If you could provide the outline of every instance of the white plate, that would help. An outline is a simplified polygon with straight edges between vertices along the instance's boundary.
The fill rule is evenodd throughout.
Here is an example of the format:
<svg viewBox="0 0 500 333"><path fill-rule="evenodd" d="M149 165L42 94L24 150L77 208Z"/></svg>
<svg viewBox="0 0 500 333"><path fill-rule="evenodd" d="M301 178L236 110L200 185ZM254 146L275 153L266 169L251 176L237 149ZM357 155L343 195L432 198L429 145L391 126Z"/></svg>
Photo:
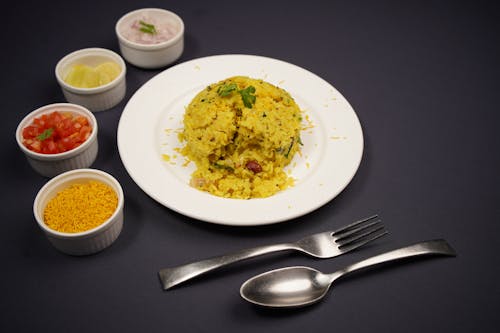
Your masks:
<svg viewBox="0 0 500 333"><path fill-rule="evenodd" d="M196 59L176 65L162 72L143 85L132 97L124 109L119 123L117 137L120 156L129 174L142 190L161 204L177 212L196 219L219 224L246 226L275 223L301 216L318 208L330 201L344 189L356 173L362 157L363 147L363 134L358 118L347 100L331 85L316 75L302 68L282 61L264 57L247 55L220 55ZM284 88L292 95L313 127L302 132L301 137L303 143L301 157L297 154L290 165L291 174L296 180L295 185L268 198L247 200L222 198L198 190L189 186L190 175L194 168L193 162L186 167L184 157L174 149L181 147L177 135L181 127L185 108L196 94L210 84L235 75L243 75L261 79ZM167 162L162 155L171 156Z"/></svg>

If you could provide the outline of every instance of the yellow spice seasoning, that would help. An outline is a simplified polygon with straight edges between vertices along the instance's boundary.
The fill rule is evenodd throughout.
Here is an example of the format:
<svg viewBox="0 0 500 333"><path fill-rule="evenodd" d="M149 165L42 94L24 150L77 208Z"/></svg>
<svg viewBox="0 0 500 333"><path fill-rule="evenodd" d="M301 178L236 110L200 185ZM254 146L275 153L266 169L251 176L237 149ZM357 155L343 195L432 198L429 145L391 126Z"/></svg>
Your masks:
<svg viewBox="0 0 500 333"><path fill-rule="evenodd" d="M116 193L110 186L98 181L89 181L89 182L73 184L57 193L57 195L49 201L44 211L44 222L50 228L59 232L74 233L86 231L94 228L100 225L112 216L118 205L118 198Z"/></svg>

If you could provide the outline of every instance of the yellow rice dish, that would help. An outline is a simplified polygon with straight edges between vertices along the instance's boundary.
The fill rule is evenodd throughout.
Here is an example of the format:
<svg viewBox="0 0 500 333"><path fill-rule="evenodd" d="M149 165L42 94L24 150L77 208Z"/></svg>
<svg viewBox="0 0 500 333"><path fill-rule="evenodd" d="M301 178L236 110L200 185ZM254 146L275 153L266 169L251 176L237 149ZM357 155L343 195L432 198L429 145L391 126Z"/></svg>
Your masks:
<svg viewBox="0 0 500 333"><path fill-rule="evenodd" d="M299 150L302 143L300 139L302 112L288 92L267 82L242 76L235 76L210 85L196 95L186 109L184 117L184 127L179 136L180 141L185 143L181 153L195 163L197 168L192 175L190 185L198 189L223 197L244 199L268 197L292 185L294 181L284 170Z"/></svg>

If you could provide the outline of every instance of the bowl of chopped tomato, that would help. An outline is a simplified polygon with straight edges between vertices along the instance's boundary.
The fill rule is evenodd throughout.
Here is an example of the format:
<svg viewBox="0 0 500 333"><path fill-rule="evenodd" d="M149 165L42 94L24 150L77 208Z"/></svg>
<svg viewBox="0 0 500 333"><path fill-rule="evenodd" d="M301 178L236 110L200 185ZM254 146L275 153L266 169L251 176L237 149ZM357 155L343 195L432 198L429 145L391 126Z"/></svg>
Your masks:
<svg viewBox="0 0 500 333"><path fill-rule="evenodd" d="M46 177L52 177L70 170L89 167L95 160L98 150L97 133L98 129L96 117L85 107L69 103L57 103L40 107L26 116L19 124L16 131L16 138L18 145L35 171Z"/></svg>

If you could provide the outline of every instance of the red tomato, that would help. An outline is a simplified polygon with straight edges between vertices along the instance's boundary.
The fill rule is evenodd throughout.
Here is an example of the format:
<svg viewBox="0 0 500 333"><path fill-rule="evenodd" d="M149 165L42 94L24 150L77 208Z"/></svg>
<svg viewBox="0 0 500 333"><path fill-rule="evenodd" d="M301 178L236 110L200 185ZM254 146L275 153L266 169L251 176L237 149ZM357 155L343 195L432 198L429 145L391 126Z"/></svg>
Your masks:
<svg viewBox="0 0 500 333"><path fill-rule="evenodd" d="M31 125L23 129L23 138L31 137L35 137L41 134L40 129L41 128Z"/></svg>
<svg viewBox="0 0 500 333"><path fill-rule="evenodd" d="M92 129L87 118L82 116L75 116L67 112L64 113L55 111L49 114L44 114L39 117L34 119L32 123L23 129L22 133L23 139L23 144L29 149L38 153L47 154L55 154L64 152L75 148L80 145L90 136Z"/></svg>

